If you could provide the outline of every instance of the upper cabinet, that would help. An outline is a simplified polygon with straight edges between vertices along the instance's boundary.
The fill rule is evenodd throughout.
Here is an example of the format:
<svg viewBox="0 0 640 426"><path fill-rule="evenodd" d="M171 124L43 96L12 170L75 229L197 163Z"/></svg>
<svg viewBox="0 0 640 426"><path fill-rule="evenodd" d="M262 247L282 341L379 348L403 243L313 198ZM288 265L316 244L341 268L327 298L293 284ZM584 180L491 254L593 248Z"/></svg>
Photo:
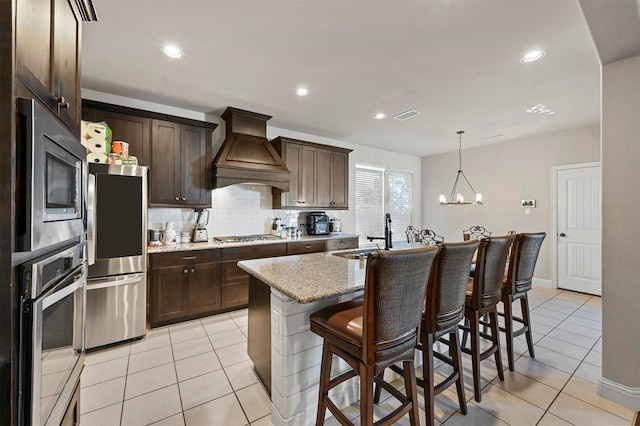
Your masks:
<svg viewBox="0 0 640 426"><path fill-rule="evenodd" d="M212 133L218 124L189 119L93 101L84 100L82 104L82 119L90 121L104 121L111 128L113 140L121 140L129 143L129 154L138 158L138 164L149 167L149 206L158 207L211 208L211 179Z"/></svg>
<svg viewBox="0 0 640 426"><path fill-rule="evenodd" d="M29 89L75 133L79 135L80 123L80 32L81 20L95 20L95 12L90 1L60 0L26 0L16 2L16 75Z"/></svg>
<svg viewBox="0 0 640 426"><path fill-rule="evenodd" d="M149 202L150 206L163 206L198 207L211 208L211 187L209 175L209 168L211 161L211 139L204 128L154 119L152 125L151 159L150 172L150 191Z"/></svg>
<svg viewBox="0 0 640 426"><path fill-rule="evenodd" d="M348 185L349 179L348 172L349 168L348 155L352 150L322 145L283 137L278 137L271 142L278 153L282 157L291 173L290 192L284 192L277 188L273 188L273 208L286 208L303 209L308 208L339 209L348 209Z"/></svg>

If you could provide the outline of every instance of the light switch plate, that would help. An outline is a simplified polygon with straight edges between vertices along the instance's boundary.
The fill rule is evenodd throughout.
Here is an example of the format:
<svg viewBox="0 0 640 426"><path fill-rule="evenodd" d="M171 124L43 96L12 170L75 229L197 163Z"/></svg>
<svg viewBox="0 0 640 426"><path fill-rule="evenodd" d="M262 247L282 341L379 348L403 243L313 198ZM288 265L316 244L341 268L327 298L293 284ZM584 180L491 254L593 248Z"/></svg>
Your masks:
<svg viewBox="0 0 640 426"><path fill-rule="evenodd" d="M535 208L536 206L536 200L534 199L532 200L521 200L521 207L526 208Z"/></svg>

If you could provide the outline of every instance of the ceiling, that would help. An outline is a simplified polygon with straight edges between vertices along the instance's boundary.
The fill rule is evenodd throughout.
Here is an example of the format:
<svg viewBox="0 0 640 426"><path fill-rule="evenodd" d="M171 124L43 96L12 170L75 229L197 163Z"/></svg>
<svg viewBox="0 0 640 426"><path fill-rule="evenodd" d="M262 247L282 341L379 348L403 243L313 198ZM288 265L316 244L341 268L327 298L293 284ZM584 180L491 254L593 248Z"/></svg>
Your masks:
<svg viewBox="0 0 640 426"><path fill-rule="evenodd" d="M419 156L458 150L457 130L465 130L462 148L511 140L599 122L599 90L600 66L590 35L576 0L302 0L282 1L260 0L94 0L99 22L83 22L82 88L218 115L231 106L273 116L268 125ZM168 59L160 50L165 43L173 43L184 49L184 59ZM518 58L535 48L547 51L543 59L525 65ZM541 103L556 114L530 114L525 110ZM413 109L422 113L406 121L394 120L392 116ZM295 89L304 85L311 91L308 97L297 97ZM373 120L374 113L387 113L386 120Z"/></svg>

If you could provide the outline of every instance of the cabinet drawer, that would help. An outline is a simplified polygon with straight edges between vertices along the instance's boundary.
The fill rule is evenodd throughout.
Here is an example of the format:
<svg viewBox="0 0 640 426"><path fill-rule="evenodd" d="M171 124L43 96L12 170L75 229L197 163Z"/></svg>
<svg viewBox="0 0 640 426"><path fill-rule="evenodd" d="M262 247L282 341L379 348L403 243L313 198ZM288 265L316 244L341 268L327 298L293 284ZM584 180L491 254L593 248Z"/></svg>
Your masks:
<svg viewBox="0 0 640 426"><path fill-rule="evenodd" d="M188 265L201 263L218 262L220 261L220 249L208 249L206 250L185 251L166 253L150 254L150 265L151 269L155 269L180 265Z"/></svg>
<svg viewBox="0 0 640 426"><path fill-rule="evenodd" d="M326 250L329 251L337 250L348 249L358 248L358 238L352 238L330 239L326 241Z"/></svg>
<svg viewBox="0 0 640 426"><path fill-rule="evenodd" d="M222 261L243 260L265 258L280 256L285 256L287 251L286 244L284 243L278 243L276 244L254 245L249 246L226 248L221 249L222 253L221 254Z"/></svg>
<svg viewBox="0 0 640 426"><path fill-rule="evenodd" d="M287 243L287 255L305 254L308 253L325 252L326 243L323 239L318 241L301 241L291 242Z"/></svg>

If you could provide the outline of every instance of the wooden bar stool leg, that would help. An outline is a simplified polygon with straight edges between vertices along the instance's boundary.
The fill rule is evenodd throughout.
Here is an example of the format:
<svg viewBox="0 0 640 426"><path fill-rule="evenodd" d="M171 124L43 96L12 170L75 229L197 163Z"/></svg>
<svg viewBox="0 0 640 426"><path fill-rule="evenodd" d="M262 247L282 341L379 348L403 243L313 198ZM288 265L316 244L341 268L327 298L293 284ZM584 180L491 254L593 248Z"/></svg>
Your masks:
<svg viewBox="0 0 640 426"><path fill-rule="evenodd" d="M360 398L361 420L361 425L373 425L373 392L374 374L373 366L367 366L361 363L359 367L360 373Z"/></svg>
<svg viewBox="0 0 640 426"><path fill-rule="evenodd" d="M325 341L323 344L320 378L319 383L319 399L316 423L317 426L322 426L324 422L326 407L325 399L328 394L328 389L330 380L332 359L332 354L329 350L329 344Z"/></svg>
<svg viewBox="0 0 640 426"><path fill-rule="evenodd" d="M526 327L526 332L525 332L529 353L531 358L535 358L534 346L533 343L530 322L530 315L528 301L527 292L520 298L521 302L521 306L523 322Z"/></svg>
<svg viewBox="0 0 640 426"><path fill-rule="evenodd" d="M464 387L463 378L462 357L461 348L458 332L452 332L449 337L451 349L452 357L452 362L454 370L458 373L458 377L456 383L457 392L462 414L467 415L467 408Z"/></svg>
<svg viewBox="0 0 640 426"><path fill-rule="evenodd" d="M512 299L510 295L507 295L503 300L504 309L505 329L505 336L507 348L508 364L510 371L514 371L513 332L512 305Z"/></svg>
<svg viewBox="0 0 640 426"><path fill-rule="evenodd" d="M434 426L434 415L434 384L433 351L433 335L428 333L422 333L421 338L421 342L423 358L423 376L426 425L429 426Z"/></svg>
<svg viewBox="0 0 640 426"><path fill-rule="evenodd" d="M480 348L479 321L480 317L478 311L468 312L467 316L470 320L471 351L472 365L472 371L474 386L474 397L477 402L481 402L480 370Z"/></svg>
<svg viewBox="0 0 640 426"><path fill-rule="evenodd" d="M407 398L412 402L412 408L410 412L409 411L410 423L412 425L420 425L419 416L417 396L417 392L413 391L417 389L416 386L416 379L414 365L413 361L404 361L403 366L405 386L405 391Z"/></svg>
<svg viewBox="0 0 640 426"><path fill-rule="evenodd" d="M501 354L501 350L499 334L500 330L499 331L498 317L496 308L494 306L494 310L488 314L489 316L489 323L492 335L492 343L495 345L496 349L494 356L499 378L502 381L504 381L504 375Z"/></svg>

